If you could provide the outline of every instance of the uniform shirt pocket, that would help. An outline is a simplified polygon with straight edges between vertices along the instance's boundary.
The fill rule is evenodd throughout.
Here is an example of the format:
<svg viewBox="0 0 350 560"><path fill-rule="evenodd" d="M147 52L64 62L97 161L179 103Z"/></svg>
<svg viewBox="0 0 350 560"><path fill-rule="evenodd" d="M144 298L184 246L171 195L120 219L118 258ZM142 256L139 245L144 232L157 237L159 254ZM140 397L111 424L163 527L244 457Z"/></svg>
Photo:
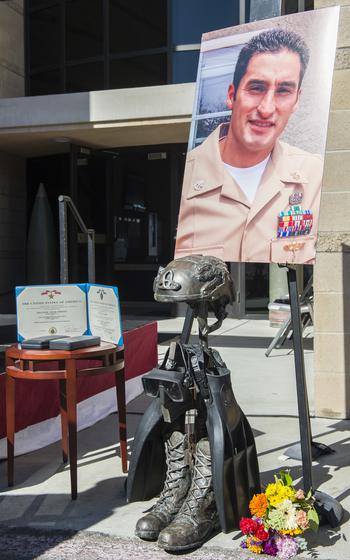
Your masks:
<svg viewBox="0 0 350 560"><path fill-rule="evenodd" d="M305 236L289 237L272 239L270 245L270 259L272 263L307 264L311 264L314 262L316 251L315 242L316 244L316 236Z"/></svg>

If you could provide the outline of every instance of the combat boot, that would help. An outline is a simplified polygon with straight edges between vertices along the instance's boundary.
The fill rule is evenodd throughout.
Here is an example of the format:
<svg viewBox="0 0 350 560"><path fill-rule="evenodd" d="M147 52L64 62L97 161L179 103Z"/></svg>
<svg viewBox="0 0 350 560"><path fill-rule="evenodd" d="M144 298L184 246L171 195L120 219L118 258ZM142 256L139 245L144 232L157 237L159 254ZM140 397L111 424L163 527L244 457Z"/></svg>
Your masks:
<svg viewBox="0 0 350 560"><path fill-rule="evenodd" d="M209 442L207 438L203 438L197 443L193 473L191 486L187 495L186 499L183 503L179 512L171 523L165 529L160 532L158 540L158 545L166 551L172 552L183 551L201 546L210 535L214 531L219 528L219 521L212 482L212 475L211 460Z"/></svg>
<svg viewBox="0 0 350 560"><path fill-rule="evenodd" d="M178 512L187 494L191 484L191 474L187 456L188 448L188 439L186 435L175 431L165 439L165 448L167 468L166 477L163 489L156 503L148 514L139 519L136 525L135 535L145 540L156 540L161 530L165 528L174 518Z"/></svg>

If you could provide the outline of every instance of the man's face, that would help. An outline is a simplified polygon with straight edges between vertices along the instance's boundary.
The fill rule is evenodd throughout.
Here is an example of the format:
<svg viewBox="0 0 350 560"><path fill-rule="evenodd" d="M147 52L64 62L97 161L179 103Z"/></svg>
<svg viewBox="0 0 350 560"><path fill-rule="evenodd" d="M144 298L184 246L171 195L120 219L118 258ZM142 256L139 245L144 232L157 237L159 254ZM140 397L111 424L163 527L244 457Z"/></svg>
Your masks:
<svg viewBox="0 0 350 560"><path fill-rule="evenodd" d="M231 126L235 146L243 154L248 150L251 154L260 152L268 154L273 148L277 138L282 134L291 114L297 109L300 91L299 84L301 66L299 55L285 49L275 53L265 53L253 55L249 62L246 72L242 78L234 99L234 88L231 84L229 89L227 103L230 108L232 107Z"/></svg>

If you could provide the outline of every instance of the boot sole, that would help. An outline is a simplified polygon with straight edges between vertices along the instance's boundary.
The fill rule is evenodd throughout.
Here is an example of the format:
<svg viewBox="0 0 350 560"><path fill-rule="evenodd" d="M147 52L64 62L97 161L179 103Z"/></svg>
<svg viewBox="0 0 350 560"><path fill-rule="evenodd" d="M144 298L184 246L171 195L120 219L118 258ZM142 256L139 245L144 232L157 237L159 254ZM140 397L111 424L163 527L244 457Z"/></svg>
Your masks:
<svg viewBox="0 0 350 560"><path fill-rule="evenodd" d="M166 552L180 552L199 548L212 537L213 537L221 531L220 527L215 527L208 532L205 537L195 543L191 543L186 545L176 545L172 546L164 545L158 541L158 547L162 549Z"/></svg>
<svg viewBox="0 0 350 560"><path fill-rule="evenodd" d="M135 532L135 535L141 539L144 540L151 541L155 541L158 539L159 533L160 532L145 532L139 531L141 532Z"/></svg>
<svg viewBox="0 0 350 560"><path fill-rule="evenodd" d="M200 541L196 543L192 543L188 545L178 546L165 546L159 543L158 544L159 548L160 548L166 552L183 552L189 550L193 550L201 547L206 541L206 538L204 541Z"/></svg>

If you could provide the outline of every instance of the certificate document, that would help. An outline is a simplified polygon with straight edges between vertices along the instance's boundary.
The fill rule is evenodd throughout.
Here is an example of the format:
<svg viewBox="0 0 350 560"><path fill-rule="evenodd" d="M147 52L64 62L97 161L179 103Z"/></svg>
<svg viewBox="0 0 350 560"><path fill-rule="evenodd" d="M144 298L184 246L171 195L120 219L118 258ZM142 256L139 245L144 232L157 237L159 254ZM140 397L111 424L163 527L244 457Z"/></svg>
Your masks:
<svg viewBox="0 0 350 560"><path fill-rule="evenodd" d="M119 346L123 344L118 290L116 287L88 284L87 287L87 300L89 324L90 333L96 336L100 336L102 340L113 343Z"/></svg>
<svg viewBox="0 0 350 560"><path fill-rule="evenodd" d="M19 342L27 338L56 334L70 336L91 335L100 336L101 340L122 346L123 342L119 299L117 287L86 283L82 284L69 284L16 287L17 323L17 338Z"/></svg>
<svg viewBox="0 0 350 560"><path fill-rule="evenodd" d="M17 287L16 292L17 316L17 326L18 340L21 341L27 338L55 334L71 336L78 336L84 334L88 334L88 326L86 296L86 284L76 284L74 285L60 285Z"/></svg>

